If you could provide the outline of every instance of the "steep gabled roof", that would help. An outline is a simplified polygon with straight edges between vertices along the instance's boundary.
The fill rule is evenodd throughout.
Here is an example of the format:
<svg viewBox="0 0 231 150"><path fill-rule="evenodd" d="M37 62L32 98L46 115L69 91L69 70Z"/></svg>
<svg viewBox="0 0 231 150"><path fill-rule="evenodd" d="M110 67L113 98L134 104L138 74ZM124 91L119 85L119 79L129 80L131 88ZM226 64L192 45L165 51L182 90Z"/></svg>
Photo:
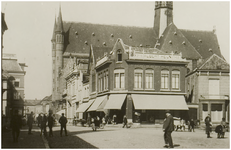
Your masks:
<svg viewBox="0 0 231 150"><path fill-rule="evenodd" d="M3 57L2 62L2 69L8 71L8 72L13 71L23 71L19 64L18 63L16 59L4 59Z"/></svg>
<svg viewBox="0 0 231 150"><path fill-rule="evenodd" d="M213 54L213 55L203 61L203 62L198 68L201 70L229 70L230 66L224 59L220 57L216 54Z"/></svg>
<svg viewBox="0 0 231 150"><path fill-rule="evenodd" d="M97 59L103 57L105 53L109 54L112 50L112 47L93 47L93 52L95 64L97 61Z"/></svg>
<svg viewBox="0 0 231 150"><path fill-rule="evenodd" d="M157 48L165 52L170 53L170 52L179 53L181 52L182 53L182 57L188 59L197 59L201 58L201 56L187 39L176 26L172 23L166 28L158 43L159 43L159 47L158 45Z"/></svg>
<svg viewBox="0 0 231 150"><path fill-rule="evenodd" d="M223 57L221 55L220 49L217 38L216 33L215 35L213 31L200 31L186 30L180 29L180 30L183 34L194 47L200 54L203 58L207 58L213 55L213 54L217 54L219 57Z"/></svg>
<svg viewBox="0 0 231 150"><path fill-rule="evenodd" d="M123 39L124 43L133 46L140 46L141 44L144 46L148 45L153 48L156 42L156 41L153 29L151 28L142 27L126 26L113 25L97 24L86 23L74 22L63 22L65 38L65 41L64 52L70 52L85 53L89 54L90 47L91 43L94 47L113 47L117 39L119 38Z"/></svg>

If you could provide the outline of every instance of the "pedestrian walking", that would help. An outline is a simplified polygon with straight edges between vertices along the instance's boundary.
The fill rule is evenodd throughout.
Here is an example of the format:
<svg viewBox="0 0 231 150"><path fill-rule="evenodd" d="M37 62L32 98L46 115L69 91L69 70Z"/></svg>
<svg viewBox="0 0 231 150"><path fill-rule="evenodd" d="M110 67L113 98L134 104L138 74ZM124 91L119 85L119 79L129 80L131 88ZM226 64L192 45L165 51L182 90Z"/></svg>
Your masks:
<svg viewBox="0 0 231 150"><path fill-rule="evenodd" d="M172 137L171 136L172 131L174 131L174 122L173 117L168 109L166 112L166 117L164 121L163 128L164 136L165 146L163 147L168 148L174 148L173 145Z"/></svg>
<svg viewBox="0 0 231 150"><path fill-rule="evenodd" d="M62 133L64 128L65 134L67 137L66 123L67 125L67 119L64 115L64 113L62 113L62 115L59 120L59 122L61 125L60 135L62 138Z"/></svg>
<svg viewBox="0 0 231 150"><path fill-rule="evenodd" d="M32 134L31 130L32 130L33 123L34 121L33 112L31 112L31 113L28 117L28 119L27 124L29 128L28 133L28 134Z"/></svg>
<svg viewBox="0 0 231 150"><path fill-rule="evenodd" d="M115 115L113 115L113 123L114 125L117 124L117 116Z"/></svg>
<svg viewBox="0 0 231 150"><path fill-rule="evenodd" d="M194 132L195 132L194 129L195 123L193 119L192 118L190 122L191 130L189 131Z"/></svg>
<svg viewBox="0 0 231 150"><path fill-rule="evenodd" d="M38 127L40 127L42 118L41 114L39 114L39 116L37 118L38 123Z"/></svg>
<svg viewBox="0 0 231 150"><path fill-rule="evenodd" d="M18 114L18 110L15 110L10 122L10 125L12 130L13 142L18 142L18 138L20 133L20 129L22 126L22 120L20 116Z"/></svg>
<svg viewBox="0 0 231 150"><path fill-rule="evenodd" d="M46 128L48 119L47 118L46 114L44 114L41 121L41 131L40 136L42 136L42 134L46 137L47 136L47 132Z"/></svg>
<svg viewBox="0 0 231 150"><path fill-rule="evenodd" d="M190 120L188 120L187 123L188 127L188 131L191 132Z"/></svg>
<svg viewBox="0 0 231 150"><path fill-rule="evenodd" d="M47 120L48 120L49 133L49 137L51 137L52 136L53 138L53 131L52 130L54 123L54 119L51 112L49 112L49 115Z"/></svg>
<svg viewBox="0 0 231 150"><path fill-rule="evenodd" d="M126 115L124 115L123 122L123 129L125 125L127 129L128 127L127 123L127 119Z"/></svg>
<svg viewBox="0 0 231 150"><path fill-rule="evenodd" d="M206 130L207 138L211 138L210 134L211 130L212 123L211 120L209 113L208 115L205 119Z"/></svg>

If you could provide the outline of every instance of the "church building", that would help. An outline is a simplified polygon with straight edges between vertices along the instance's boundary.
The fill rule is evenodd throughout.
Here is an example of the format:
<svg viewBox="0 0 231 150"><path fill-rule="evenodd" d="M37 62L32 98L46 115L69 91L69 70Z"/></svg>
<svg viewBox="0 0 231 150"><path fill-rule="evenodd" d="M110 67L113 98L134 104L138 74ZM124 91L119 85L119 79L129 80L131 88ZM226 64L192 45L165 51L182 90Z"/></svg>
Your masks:
<svg viewBox="0 0 231 150"><path fill-rule="evenodd" d="M188 111L191 107L190 103L193 102L187 100L189 95L185 88L192 82L186 82L185 77L188 77L190 73L194 72L200 63L211 57L218 56L220 61L225 61L221 54L215 31L203 31L178 29L173 20L173 1L157 1L155 4L154 24L152 28L131 26L110 25L63 21L62 16L61 7L58 16L55 20L52 38L52 99L54 103L58 101L63 101L63 92L67 87L67 73L65 71L70 58L76 60L76 62L80 60L88 63L87 71L89 78L89 99L84 101L78 98L78 107L82 109L81 104L88 106L83 113L89 113L84 117L97 115L101 116L106 114L110 116L116 114L121 123L123 115L127 116L130 122L136 122L140 123L144 122L159 123L164 119L163 110L169 109L173 111L173 115L183 118L187 120L191 117ZM197 101L195 101L197 114L195 119L202 120L201 113L201 104ZM170 106L168 101L172 100Z"/></svg>

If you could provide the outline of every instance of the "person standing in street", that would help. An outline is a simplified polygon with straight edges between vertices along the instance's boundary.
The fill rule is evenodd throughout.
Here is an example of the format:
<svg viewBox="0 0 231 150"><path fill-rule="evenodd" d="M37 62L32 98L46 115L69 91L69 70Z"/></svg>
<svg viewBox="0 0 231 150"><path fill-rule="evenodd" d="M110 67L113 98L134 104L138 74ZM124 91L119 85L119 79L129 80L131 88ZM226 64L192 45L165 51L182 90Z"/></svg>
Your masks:
<svg viewBox="0 0 231 150"><path fill-rule="evenodd" d="M163 147L168 148L174 148L173 145L173 143L171 135L172 131L174 131L174 124L173 117L168 109L166 112L166 119L164 120L163 129L164 134L165 146Z"/></svg>
<svg viewBox="0 0 231 150"><path fill-rule="evenodd" d="M52 136L53 138L53 133L52 128L54 124L54 119L51 112L49 112L48 121L49 133L49 137L51 137Z"/></svg>
<svg viewBox="0 0 231 150"><path fill-rule="evenodd" d="M65 134L67 137L66 123L67 125L67 119L64 115L64 113L62 113L62 115L59 120L59 122L61 125L60 135L62 138L62 133L64 128Z"/></svg>
<svg viewBox="0 0 231 150"><path fill-rule="evenodd" d="M225 133L226 129L226 123L225 118L222 118L222 120L220 124L222 127L221 133L218 135L218 138L221 138L219 137L224 138Z"/></svg>
<svg viewBox="0 0 231 150"><path fill-rule="evenodd" d="M194 132L195 132L194 129L195 124L193 119L192 118L190 122L191 130L189 131Z"/></svg>
<svg viewBox="0 0 231 150"><path fill-rule="evenodd" d="M212 126L210 115L208 113L208 115L205 119L206 130L207 138L211 138L210 134L211 130L211 126Z"/></svg>
<svg viewBox="0 0 231 150"><path fill-rule="evenodd" d="M18 138L20 133L20 129L22 126L22 120L20 116L18 114L18 110L15 110L10 122L10 125L12 129L13 142L18 142Z"/></svg>
<svg viewBox="0 0 231 150"><path fill-rule="evenodd" d="M42 117L40 113L39 116L37 118L38 123L38 127L42 126L41 125L41 123Z"/></svg>
<svg viewBox="0 0 231 150"><path fill-rule="evenodd" d="M47 118L46 114L44 114L41 121L41 131L40 136L42 136L42 132L46 138L47 134L46 128L47 124Z"/></svg>
<svg viewBox="0 0 231 150"><path fill-rule="evenodd" d="M29 129L28 134L33 134L31 132L34 120L33 113L32 111L31 113L28 117L28 121L27 122Z"/></svg>
<svg viewBox="0 0 231 150"><path fill-rule="evenodd" d="M123 122L123 129L125 125L127 129L128 128L127 124L127 120L126 115L124 115Z"/></svg>

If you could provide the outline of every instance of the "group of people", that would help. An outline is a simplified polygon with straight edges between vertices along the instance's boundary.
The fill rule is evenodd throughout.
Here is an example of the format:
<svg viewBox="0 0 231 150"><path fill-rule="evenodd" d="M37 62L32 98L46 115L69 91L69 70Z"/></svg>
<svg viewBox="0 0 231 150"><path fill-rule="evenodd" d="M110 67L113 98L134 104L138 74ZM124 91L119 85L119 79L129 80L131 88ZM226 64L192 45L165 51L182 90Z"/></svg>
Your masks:
<svg viewBox="0 0 231 150"><path fill-rule="evenodd" d="M53 131L52 129L54 125L55 121L55 119L51 112L49 112L49 115L43 114L43 116L40 114L38 117L38 125L40 128L41 129L40 136L45 135L43 136L47 136L47 132L46 128L48 125L49 129L49 136L52 137L53 135ZM20 134L20 130L22 127L22 119L20 115L18 114L18 110L14 110L12 117L11 116L10 126L12 130L13 142L18 142L18 139ZM59 122L61 126L60 133L60 135L62 138L63 130L65 131L65 135L67 136L66 123L67 125L67 119L64 115L64 113L62 113L62 115L59 120ZM28 130L28 134L32 135L32 129L34 121L33 112L31 112L27 119Z"/></svg>
<svg viewBox="0 0 231 150"><path fill-rule="evenodd" d="M163 147L168 148L174 148L174 147L172 139L171 134L174 130L174 119L169 110L167 110L166 113L166 118L164 119L163 128L164 136L165 146ZM217 132L217 138L224 138L225 133L226 129L226 123L225 118L222 118L222 120L218 126L216 127L215 132ZM205 130L207 135L207 138L211 138L210 133L212 130L212 124L210 115L209 115L204 119L206 128ZM189 131L193 131L194 133L194 129L195 123L193 119L192 119L188 122L189 124Z"/></svg>

